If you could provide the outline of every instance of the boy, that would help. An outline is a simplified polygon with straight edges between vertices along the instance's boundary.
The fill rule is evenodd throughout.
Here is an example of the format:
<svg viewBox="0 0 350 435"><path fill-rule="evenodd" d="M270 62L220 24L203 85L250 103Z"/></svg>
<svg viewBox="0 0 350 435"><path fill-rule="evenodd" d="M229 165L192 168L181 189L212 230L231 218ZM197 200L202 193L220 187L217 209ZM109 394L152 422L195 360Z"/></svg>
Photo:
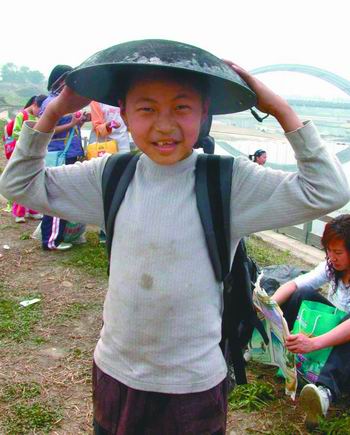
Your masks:
<svg viewBox="0 0 350 435"><path fill-rule="evenodd" d="M143 152L115 221L110 268L109 287L104 306L104 323L94 356L93 385L95 434L224 434L226 423L226 364L219 346L221 338L222 284L215 280L196 204L194 185L194 172L197 155L192 148L197 141L201 125L217 101L208 99L208 88L197 74L163 67L161 61L157 67L138 67L121 86L119 104L123 118L138 148ZM245 71L232 63L226 63L244 79L257 95L259 109L274 116L284 129L297 157L299 169L295 174L261 168L245 159L236 159L233 168L231 218L231 245L232 257L240 239L249 233L306 221L340 207L349 200L348 186L340 164L323 146L312 123L303 124L286 102ZM27 124L15 153L1 179L0 191L6 196L69 220L104 225L101 178L108 156L69 166L45 169L43 159L55 124L63 114L75 112L89 103L89 99L77 95L66 86L58 98L48 106L43 116L36 125Z"/></svg>

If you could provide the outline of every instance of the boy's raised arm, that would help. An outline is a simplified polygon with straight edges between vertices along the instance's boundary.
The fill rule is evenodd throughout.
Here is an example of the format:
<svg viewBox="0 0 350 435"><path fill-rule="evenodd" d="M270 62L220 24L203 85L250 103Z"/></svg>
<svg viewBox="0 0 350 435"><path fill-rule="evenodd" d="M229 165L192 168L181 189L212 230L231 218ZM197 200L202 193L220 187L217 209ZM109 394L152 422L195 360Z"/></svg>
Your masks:
<svg viewBox="0 0 350 435"><path fill-rule="evenodd" d="M86 105L90 101L78 96L66 87L60 95L48 105L39 121L35 124L31 122L25 122L19 140L16 145L15 150L0 179L0 191L3 196L46 214L60 217L70 221L103 225L103 211L101 187L101 176L107 156L89 161L82 164L66 165L55 168L45 168L44 160L47 150L47 146L50 141L57 122L64 114L78 110Z"/></svg>
<svg viewBox="0 0 350 435"><path fill-rule="evenodd" d="M232 202L231 207L232 225L231 229L233 238L268 229L303 223L321 216L340 208L350 200L350 192L346 176L337 157L331 154L321 140L319 135L312 122L302 123L297 115L284 99L276 94L260 81L244 70L230 61L224 61L244 79L257 95L257 105L258 109L275 117L283 128L287 138L293 148L297 162L298 171L294 173L264 168L245 159L236 159L232 182Z"/></svg>

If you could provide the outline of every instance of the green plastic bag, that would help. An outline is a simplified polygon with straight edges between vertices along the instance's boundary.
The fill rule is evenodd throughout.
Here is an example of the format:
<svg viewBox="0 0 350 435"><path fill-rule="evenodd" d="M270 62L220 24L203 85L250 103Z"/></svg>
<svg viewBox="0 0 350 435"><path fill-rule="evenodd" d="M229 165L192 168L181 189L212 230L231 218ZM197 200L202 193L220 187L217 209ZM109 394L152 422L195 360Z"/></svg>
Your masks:
<svg viewBox="0 0 350 435"><path fill-rule="evenodd" d="M309 337L313 337L321 335L331 330L338 325L347 313L340 310L335 307L318 302L304 300L301 305L299 310L298 315L291 332L293 334L303 333ZM333 348L334 347L329 347L309 353L296 355L296 365L298 374L307 381L312 383L316 383L320 373L328 358Z"/></svg>
<svg viewBox="0 0 350 435"><path fill-rule="evenodd" d="M65 244L66 243L71 243L76 241L83 235L86 230L86 225L84 224L72 222L67 222L65 227L63 236Z"/></svg>

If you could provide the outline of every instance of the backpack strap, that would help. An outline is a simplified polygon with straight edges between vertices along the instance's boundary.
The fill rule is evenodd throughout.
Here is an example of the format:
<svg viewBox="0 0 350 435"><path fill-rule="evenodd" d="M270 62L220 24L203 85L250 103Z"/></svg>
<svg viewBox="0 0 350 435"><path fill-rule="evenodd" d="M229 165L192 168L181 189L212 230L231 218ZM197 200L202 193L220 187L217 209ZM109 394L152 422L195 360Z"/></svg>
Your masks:
<svg viewBox="0 0 350 435"><path fill-rule="evenodd" d="M233 164L234 160L232 157L215 155L199 154L196 163L196 171L195 186L197 206L201 221L205 234L209 254L217 281L223 282L229 274L230 268L230 208L231 188Z"/></svg>
<svg viewBox="0 0 350 435"><path fill-rule="evenodd" d="M109 262L110 260L112 243L115 217L124 198L126 191L131 180L133 178L138 160L141 154L129 153L123 154L115 154L109 157L105 166L102 177L102 186L104 209L104 213L106 236L106 245Z"/></svg>
<svg viewBox="0 0 350 435"><path fill-rule="evenodd" d="M242 329L246 334L256 326L265 339L265 343L268 339L266 333L261 323L258 319L252 302L252 291L254 284L251 279L251 268L256 266L247 255L244 243L241 239L238 245L232 264L230 259L231 255L230 214L232 176L234 159L229 156L210 155L200 154L197 159L196 174L196 187L197 205L204 230L210 257L217 281L225 283L223 292L224 306L222 324L222 340L220 344L226 360L232 363L237 384L247 383L242 348L244 344L241 334Z"/></svg>

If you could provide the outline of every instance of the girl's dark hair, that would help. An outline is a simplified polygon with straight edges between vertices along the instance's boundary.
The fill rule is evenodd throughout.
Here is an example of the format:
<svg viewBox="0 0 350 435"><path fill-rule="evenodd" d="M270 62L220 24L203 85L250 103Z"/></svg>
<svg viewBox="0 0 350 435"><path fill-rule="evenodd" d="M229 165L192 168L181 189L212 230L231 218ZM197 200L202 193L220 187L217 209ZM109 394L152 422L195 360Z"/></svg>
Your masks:
<svg viewBox="0 0 350 435"><path fill-rule="evenodd" d="M350 214L344 214L332 219L332 220L326 224L321 241L321 243L327 254L327 249L330 243L334 241L340 240L344 241L345 247L350 256ZM332 288L335 293L338 285L339 280L342 276L342 272L335 270L327 255L327 274L332 284Z"/></svg>
<svg viewBox="0 0 350 435"><path fill-rule="evenodd" d="M248 155L249 159L253 161L254 162L256 162L256 159L262 155L262 154L266 153L266 151L261 149L257 149L259 150L256 150L254 154L252 154Z"/></svg>
<svg viewBox="0 0 350 435"><path fill-rule="evenodd" d="M35 97L35 101L34 101L39 108L41 107L43 102L44 102L47 97L47 95L41 94Z"/></svg>
<svg viewBox="0 0 350 435"><path fill-rule="evenodd" d="M37 96L35 95L31 97L30 98L25 105L24 108L25 109L29 107L34 103L40 108L43 102L47 97L47 96L42 94Z"/></svg>
<svg viewBox="0 0 350 435"><path fill-rule="evenodd" d="M26 103L24 107L24 109L28 108L30 106L34 103L36 96L35 94L34 96L30 97L28 101Z"/></svg>

